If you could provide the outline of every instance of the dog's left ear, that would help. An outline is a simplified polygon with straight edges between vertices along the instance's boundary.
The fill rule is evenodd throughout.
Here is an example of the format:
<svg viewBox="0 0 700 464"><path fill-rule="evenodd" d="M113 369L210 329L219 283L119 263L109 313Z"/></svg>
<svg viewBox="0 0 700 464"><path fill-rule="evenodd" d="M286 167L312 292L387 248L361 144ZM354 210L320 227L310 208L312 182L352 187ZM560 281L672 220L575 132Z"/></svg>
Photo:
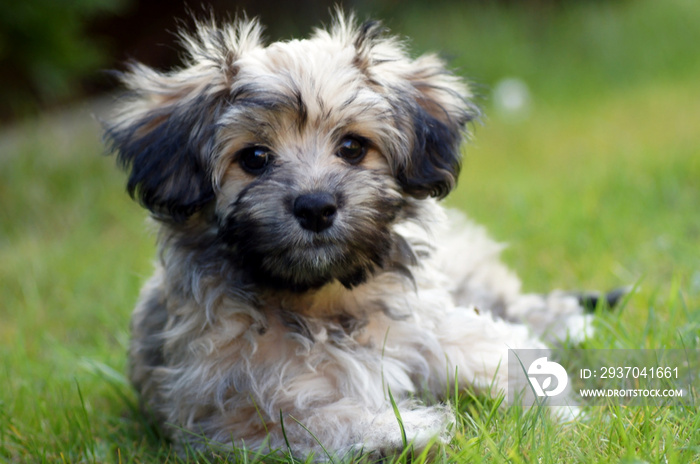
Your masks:
<svg viewBox="0 0 700 464"><path fill-rule="evenodd" d="M186 67L170 72L160 72L138 63L131 64L129 70L119 76L131 93L130 98L124 100L120 110L112 120L105 123L105 135L117 153L118 161L129 173L127 191L159 219L182 222L213 200L214 194L211 173L217 121L230 99L231 85L237 73L236 60L245 51L260 46L261 29L257 22L243 19L222 28L212 24L197 23L194 35L181 34L181 39L186 51Z"/></svg>
<svg viewBox="0 0 700 464"><path fill-rule="evenodd" d="M394 110L394 117L402 134L410 134L402 147L387 155L393 166L394 174L405 192L417 198L436 197L442 199L454 188L461 166L461 155L460 146L465 134L466 124L478 116L478 110L471 100L471 94L463 81L448 70L444 62L435 55L424 55L416 59L409 58L404 47L396 38L386 36L380 22L367 22L355 31L354 44L357 53L356 64L368 77L371 83L379 86L390 102Z"/></svg>
<svg viewBox="0 0 700 464"><path fill-rule="evenodd" d="M397 160L396 177L406 193L418 198L430 196L442 199L455 187L460 170L462 157L461 144L464 138L467 123L476 116L475 107L469 103L466 86L457 78L447 71L442 61L430 54L412 61L412 69L404 76L409 90L398 97L396 103L397 111L404 115L407 125L412 129L413 143L405 159Z"/></svg>

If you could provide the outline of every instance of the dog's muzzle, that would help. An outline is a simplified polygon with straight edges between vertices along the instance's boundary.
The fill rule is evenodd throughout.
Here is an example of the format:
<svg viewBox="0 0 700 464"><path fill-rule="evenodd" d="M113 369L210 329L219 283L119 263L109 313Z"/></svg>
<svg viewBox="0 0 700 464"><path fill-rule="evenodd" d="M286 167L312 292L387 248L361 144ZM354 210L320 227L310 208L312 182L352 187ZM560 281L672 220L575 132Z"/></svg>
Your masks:
<svg viewBox="0 0 700 464"><path fill-rule="evenodd" d="M331 227L335 219L338 207L337 202L334 196L327 192L313 192L315 193L303 194L296 198L293 205L293 213L302 228L317 233L319 233Z"/></svg>

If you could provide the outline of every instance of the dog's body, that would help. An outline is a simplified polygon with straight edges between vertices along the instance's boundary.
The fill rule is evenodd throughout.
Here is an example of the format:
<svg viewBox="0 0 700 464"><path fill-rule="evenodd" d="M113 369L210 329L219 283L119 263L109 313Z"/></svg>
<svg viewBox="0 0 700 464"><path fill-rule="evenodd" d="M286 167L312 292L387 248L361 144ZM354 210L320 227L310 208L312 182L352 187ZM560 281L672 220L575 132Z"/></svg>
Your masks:
<svg viewBox="0 0 700 464"><path fill-rule="evenodd" d="M223 28L200 25L195 36L184 38L190 57L185 69L163 74L137 64L122 78L134 94L106 130L130 176L129 189L153 214L159 227L160 254L156 272L144 289L132 319L131 378L146 407L175 439L201 445L207 440L258 449L290 449L299 454L361 450L383 452L401 448L404 440L388 394L397 400L407 439L421 448L433 437L445 439L454 417L445 405L423 406L412 397L424 392L437 401L457 383L485 389L505 390L508 376L505 359L508 348L543 347L540 337L582 336L585 319L576 299L563 294L521 295L519 280L498 261L499 248L482 229L463 218L448 217L435 200L450 192L459 170L461 138L467 122L476 115L467 88L432 55L410 60L400 43L384 35L376 22L357 27L340 15L331 31L319 31L310 39L261 45L257 23L244 20Z"/></svg>

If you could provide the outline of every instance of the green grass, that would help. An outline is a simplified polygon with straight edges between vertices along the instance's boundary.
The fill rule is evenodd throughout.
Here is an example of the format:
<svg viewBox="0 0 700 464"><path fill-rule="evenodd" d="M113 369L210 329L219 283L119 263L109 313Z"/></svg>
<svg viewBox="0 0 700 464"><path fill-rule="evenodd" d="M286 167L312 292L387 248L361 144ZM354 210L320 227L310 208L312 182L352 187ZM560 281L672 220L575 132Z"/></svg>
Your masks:
<svg viewBox="0 0 700 464"><path fill-rule="evenodd" d="M539 9L535 15L517 7L409 7L389 21L395 30L413 37L414 48L446 50L462 71L476 78L486 116L474 129L459 187L447 202L487 225L495 237L511 244L504 257L521 276L527 290L598 288L640 284L621 312L600 314L596 336L587 344L594 348L700 347L700 60L696 59L700 35L700 5L690 0L647 2L585 2L569 10ZM98 124L83 115L73 119L63 115L25 123L4 132L0 140L0 462L177 462L172 449L135 413L136 398L124 377L129 315L154 255L153 236L146 231L144 214L124 193L123 175L115 169L113 159L103 157ZM453 445L442 458L458 462L653 462L684 463L700 461L700 415L696 409L616 406L590 409L585 419L564 428L535 409L501 408L498 400L464 393L454 399L462 413ZM515 76L530 87L532 105L527 117L512 118L495 110L487 94L500 78Z"/></svg>

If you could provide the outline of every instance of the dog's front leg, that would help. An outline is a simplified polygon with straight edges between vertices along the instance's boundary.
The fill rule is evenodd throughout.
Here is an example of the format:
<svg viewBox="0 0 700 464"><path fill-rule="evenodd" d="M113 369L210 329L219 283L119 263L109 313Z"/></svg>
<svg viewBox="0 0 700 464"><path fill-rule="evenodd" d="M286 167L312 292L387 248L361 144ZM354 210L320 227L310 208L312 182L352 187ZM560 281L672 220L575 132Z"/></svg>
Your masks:
<svg viewBox="0 0 700 464"><path fill-rule="evenodd" d="M416 372L428 372L427 359L415 353L425 348L405 345L392 337L392 330L383 351L380 337L373 343L361 344L347 337L314 333L314 342L283 332L281 327L272 326L258 341L258 346L246 372L238 372L237 377L246 377L247 393L241 390L230 404L238 406L246 402L255 402L255 407L247 410L260 412L265 418L271 449L290 449L294 455L303 456L313 453L319 460L329 455L335 458L346 454L369 453L380 456L399 453L409 445L418 453L433 443L444 443L449 439L454 417L450 409L443 405L427 407L409 399L423 379ZM252 443L249 436L245 443Z"/></svg>

